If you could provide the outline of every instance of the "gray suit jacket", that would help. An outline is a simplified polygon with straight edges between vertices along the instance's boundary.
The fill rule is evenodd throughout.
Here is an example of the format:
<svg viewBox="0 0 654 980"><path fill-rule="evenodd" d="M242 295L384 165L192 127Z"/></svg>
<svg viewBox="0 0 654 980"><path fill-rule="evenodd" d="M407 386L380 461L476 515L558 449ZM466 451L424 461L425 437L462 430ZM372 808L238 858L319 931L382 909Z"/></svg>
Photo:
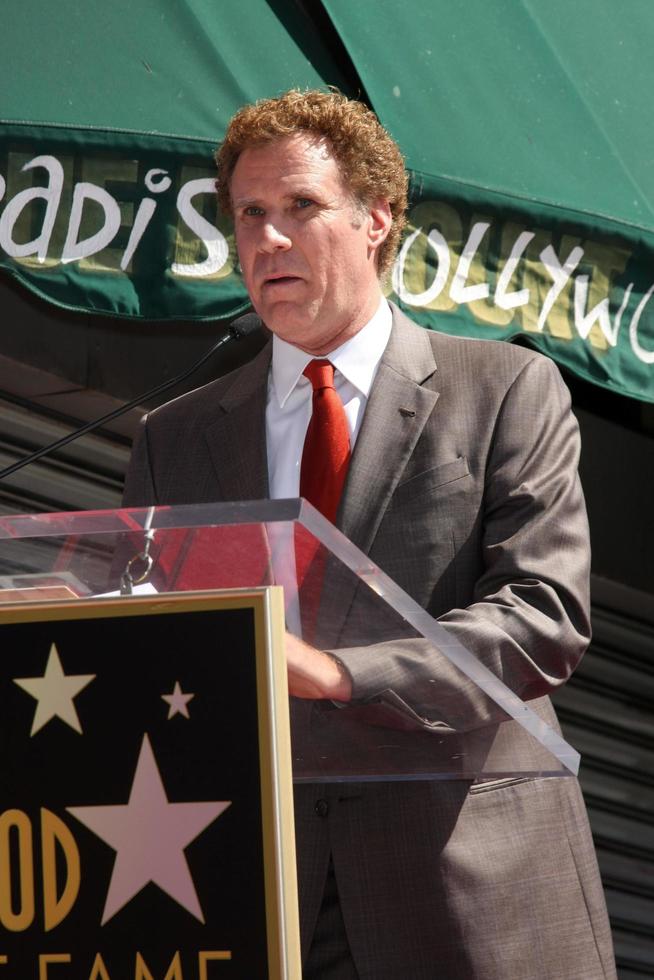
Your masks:
<svg viewBox="0 0 654 980"><path fill-rule="evenodd" d="M535 353L505 344L454 338L419 329L395 309L392 334L372 389L353 456L337 522L341 530L551 724L557 724L546 693L568 678L588 642L588 546L586 516L577 476L578 436L567 393L552 362ZM350 944L361 978L472 980L593 980L615 976L606 914L587 819L575 779L507 780L471 787L467 781L297 788L296 825L303 947L310 942L331 852ZM265 409L270 346L247 366L148 415L135 448L125 490L125 505L167 504L265 498L268 492L265 435ZM420 644L389 649L350 643L338 653L352 675L355 705L342 713L353 718L391 700L415 728L473 728L494 719L492 704ZM499 727L498 738L512 741L523 736L512 722ZM356 614L347 635L356 634Z"/></svg>

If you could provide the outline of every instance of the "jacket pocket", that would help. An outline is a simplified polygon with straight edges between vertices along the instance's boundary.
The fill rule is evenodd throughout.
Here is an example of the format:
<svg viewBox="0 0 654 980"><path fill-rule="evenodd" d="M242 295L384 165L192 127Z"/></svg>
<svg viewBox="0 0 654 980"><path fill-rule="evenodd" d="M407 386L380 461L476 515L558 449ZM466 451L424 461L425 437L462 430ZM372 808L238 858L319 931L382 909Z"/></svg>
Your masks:
<svg viewBox="0 0 654 980"><path fill-rule="evenodd" d="M394 494L395 498L402 498L406 496L415 497L447 486L470 476L467 457L462 456L419 473L398 484Z"/></svg>

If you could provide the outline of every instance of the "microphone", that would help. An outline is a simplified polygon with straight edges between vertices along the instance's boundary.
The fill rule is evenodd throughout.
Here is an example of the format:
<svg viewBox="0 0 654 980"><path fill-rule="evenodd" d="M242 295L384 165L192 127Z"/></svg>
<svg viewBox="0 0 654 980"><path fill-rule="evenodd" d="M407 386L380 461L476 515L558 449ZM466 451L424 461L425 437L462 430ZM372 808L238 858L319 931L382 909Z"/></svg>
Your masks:
<svg viewBox="0 0 654 980"><path fill-rule="evenodd" d="M175 377L158 385L125 404L97 419L86 424L56 441L28 455L0 471L0 480L11 475L29 464L63 447L81 436L91 432L127 412L147 400L160 394L182 382L196 371L222 346L234 340L240 340L254 333L262 327L262 320L254 313L248 313L236 319L229 327L227 332L196 362L188 369Z"/></svg>

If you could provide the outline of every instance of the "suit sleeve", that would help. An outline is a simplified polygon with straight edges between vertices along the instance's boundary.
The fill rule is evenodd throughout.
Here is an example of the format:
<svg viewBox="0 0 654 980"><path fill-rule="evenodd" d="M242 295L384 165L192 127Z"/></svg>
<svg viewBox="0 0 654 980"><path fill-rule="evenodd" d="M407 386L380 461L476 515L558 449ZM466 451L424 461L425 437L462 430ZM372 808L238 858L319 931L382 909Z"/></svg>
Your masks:
<svg viewBox="0 0 654 980"><path fill-rule="evenodd" d="M498 413L486 462L479 545L479 573L466 603L439 617L440 623L482 663L524 701L545 695L569 678L589 642L589 546L586 513L578 476L579 436L568 393L554 364L544 357L530 359L506 392ZM371 647L352 647L334 651L352 676L354 698L361 703L386 703L417 726L456 730L473 728L498 720L497 706L431 644L417 640L384 643Z"/></svg>

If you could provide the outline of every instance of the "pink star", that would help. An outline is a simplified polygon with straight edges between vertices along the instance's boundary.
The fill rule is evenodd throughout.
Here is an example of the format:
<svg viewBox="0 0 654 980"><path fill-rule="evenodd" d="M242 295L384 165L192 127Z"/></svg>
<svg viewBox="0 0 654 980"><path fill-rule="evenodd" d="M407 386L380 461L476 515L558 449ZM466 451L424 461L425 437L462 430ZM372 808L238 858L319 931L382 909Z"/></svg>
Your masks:
<svg viewBox="0 0 654 980"><path fill-rule="evenodd" d="M188 719L189 715L187 704L195 695L191 693L186 694L182 692L179 682L176 680L172 694L166 695L161 695L161 698L169 704L168 721L175 715L179 713Z"/></svg>
<svg viewBox="0 0 654 980"><path fill-rule="evenodd" d="M123 805L68 807L69 812L117 852L102 919L102 926L120 910L150 882L157 885L180 905L203 923L204 918L184 852L185 848L221 814L227 809L231 801L169 803L148 737L144 735L128 803Z"/></svg>

